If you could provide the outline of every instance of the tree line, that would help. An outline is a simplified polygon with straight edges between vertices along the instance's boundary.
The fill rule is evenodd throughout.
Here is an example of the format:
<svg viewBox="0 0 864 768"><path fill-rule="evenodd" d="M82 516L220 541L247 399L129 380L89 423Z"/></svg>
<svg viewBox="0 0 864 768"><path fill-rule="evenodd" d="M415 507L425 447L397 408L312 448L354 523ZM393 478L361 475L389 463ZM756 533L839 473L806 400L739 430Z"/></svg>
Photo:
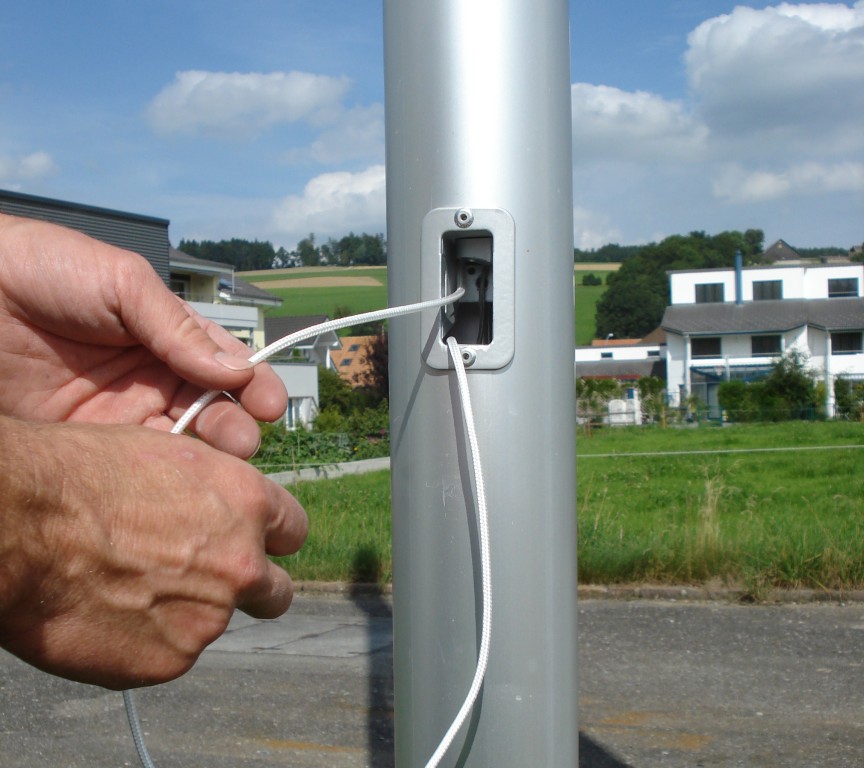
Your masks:
<svg viewBox="0 0 864 768"><path fill-rule="evenodd" d="M277 269L304 266L333 265L337 266L386 265L386 244L382 234L371 235L364 233L359 235L351 233L339 239L329 238L326 243L318 245L313 232L298 243L295 249L289 251L282 247L276 249L271 242L236 238L218 241L204 240L200 241L181 239L178 249L191 256L202 259L231 265L238 271Z"/></svg>

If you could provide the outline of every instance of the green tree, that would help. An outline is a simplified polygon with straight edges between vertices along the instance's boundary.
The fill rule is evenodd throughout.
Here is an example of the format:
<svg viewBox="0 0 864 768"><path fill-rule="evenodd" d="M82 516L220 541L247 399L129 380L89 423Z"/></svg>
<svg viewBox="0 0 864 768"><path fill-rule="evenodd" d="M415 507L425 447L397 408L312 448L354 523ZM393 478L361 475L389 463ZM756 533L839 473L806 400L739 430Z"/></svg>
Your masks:
<svg viewBox="0 0 864 768"><path fill-rule="evenodd" d="M267 269L273 268L277 260L277 254L271 242L263 241L253 241L237 238L215 242L207 240L202 241L186 240L181 240L177 249L187 254L201 259L229 264L239 271Z"/></svg>
<svg viewBox="0 0 864 768"><path fill-rule="evenodd" d="M318 266L321 261L321 254L316 246L314 233L310 233L308 237L301 240L297 245L296 252L303 266Z"/></svg>
<svg viewBox="0 0 864 768"><path fill-rule="evenodd" d="M670 236L661 242L644 246L636 256L624 262L618 272L609 276L607 289L597 305L596 318L596 336L602 337L612 333L619 337L643 337L658 326L670 301L667 271L733 267L736 251L740 250L745 265L757 263L761 255L762 230L749 230L745 233L735 232L723 232L713 237L697 230L686 235Z"/></svg>
<svg viewBox="0 0 864 768"><path fill-rule="evenodd" d="M389 348L387 331L382 329L380 333L370 337L363 349L362 360L366 368L366 374L354 382L374 399L379 400L389 399Z"/></svg>

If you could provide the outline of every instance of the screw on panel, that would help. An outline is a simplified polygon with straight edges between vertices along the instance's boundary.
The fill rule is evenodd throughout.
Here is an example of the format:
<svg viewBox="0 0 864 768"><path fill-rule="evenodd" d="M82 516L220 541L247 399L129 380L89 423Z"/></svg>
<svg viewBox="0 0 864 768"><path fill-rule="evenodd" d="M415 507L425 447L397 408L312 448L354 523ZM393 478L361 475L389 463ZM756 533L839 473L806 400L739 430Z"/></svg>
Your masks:
<svg viewBox="0 0 864 768"><path fill-rule="evenodd" d="M461 228L468 228L474 223L474 216L472 210L465 208L460 208L455 212L454 220L457 226Z"/></svg>
<svg viewBox="0 0 864 768"><path fill-rule="evenodd" d="M473 365L476 360L476 353L473 349L467 348L462 348L461 353L462 359L465 367L469 367Z"/></svg>

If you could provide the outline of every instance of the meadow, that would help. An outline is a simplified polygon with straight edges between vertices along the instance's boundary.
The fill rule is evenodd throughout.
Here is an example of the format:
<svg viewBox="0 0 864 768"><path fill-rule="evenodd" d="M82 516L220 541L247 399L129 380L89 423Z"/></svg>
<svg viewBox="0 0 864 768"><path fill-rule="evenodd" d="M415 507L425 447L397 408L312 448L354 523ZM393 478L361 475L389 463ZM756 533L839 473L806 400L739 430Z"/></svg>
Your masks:
<svg viewBox="0 0 864 768"><path fill-rule="evenodd" d="M316 315L327 315L330 319L380 309L387 306L387 270L383 267L363 268L301 268L241 274L242 279L255 284L282 299L284 303L279 307L268 309L265 314L270 317ZM268 284L289 282L296 282L299 287L272 287ZM326 283L349 282L353 277L358 285L343 285ZM343 329L342 334L350 333L350 329Z"/></svg>
<svg viewBox="0 0 864 768"><path fill-rule="evenodd" d="M650 583L699 585L711 583L732 588L757 600L775 588L802 587L831 590L864 589L864 425L845 422L792 422L768 425L759 424L662 429L658 427L601 429L577 438L578 576L582 584ZM299 554L283 561L298 580L389 581L391 577L389 471L291 486L310 514L310 540Z"/></svg>

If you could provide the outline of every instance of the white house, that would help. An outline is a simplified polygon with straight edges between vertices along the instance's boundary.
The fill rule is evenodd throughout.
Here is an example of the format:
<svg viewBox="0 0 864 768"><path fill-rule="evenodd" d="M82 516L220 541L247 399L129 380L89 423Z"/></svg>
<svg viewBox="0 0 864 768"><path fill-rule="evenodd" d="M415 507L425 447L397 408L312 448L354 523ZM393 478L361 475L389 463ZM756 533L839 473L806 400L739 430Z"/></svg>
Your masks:
<svg viewBox="0 0 864 768"><path fill-rule="evenodd" d="M742 268L739 260L735 268L670 272L671 305L667 308L660 327L666 332L667 389L670 405L679 405L690 395L696 395L718 413L717 390L721 382L734 379L753 380L765 377L779 357L793 348L802 354L811 369L823 377L826 385L826 411L832 415L834 406L833 383L837 376L864 380L864 297L864 263L777 265Z"/></svg>
<svg viewBox="0 0 864 768"><path fill-rule="evenodd" d="M265 332L264 313L266 309L280 307L283 301L279 297L235 277L233 265L198 258L169 247L170 288L177 295L185 299L200 315L226 328L252 348L259 349L265 345Z"/></svg>
<svg viewBox="0 0 864 768"><path fill-rule="evenodd" d="M574 371L576 378L586 378L615 379L621 382L636 381L640 378L650 376L665 379L664 345L658 340L653 338L644 339L616 339L594 340L591 345L576 347L574 357Z"/></svg>

